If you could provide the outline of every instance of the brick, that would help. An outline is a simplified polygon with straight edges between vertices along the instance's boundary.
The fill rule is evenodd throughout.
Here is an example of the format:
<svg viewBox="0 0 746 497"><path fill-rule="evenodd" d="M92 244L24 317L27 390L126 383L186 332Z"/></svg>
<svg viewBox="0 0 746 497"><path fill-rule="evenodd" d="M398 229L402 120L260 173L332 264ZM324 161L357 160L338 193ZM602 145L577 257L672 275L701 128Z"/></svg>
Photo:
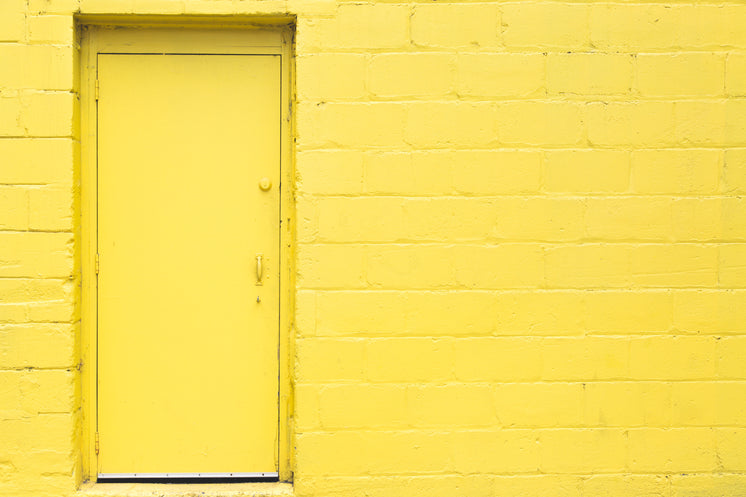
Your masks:
<svg viewBox="0 0 746 497"><path fill-rule="evenodd" d="M732 497L742 497L746 496L746 477L742 474L684 474L680 475L671 475L672 497L696 497L706 494L720 495Z"/></svg>
<svg viewBox="0 0 746 497"><path fill-rule="evenodd" d="M0 77L0 86L10 89L72 90L73 84L73 52L72 47L63 47L47 45L36 45L2 44L0 48L0 60L5 60L4 64L7 68Z"/></svg>
<svg viewBox="0 0 746 497"><path fill-rule="evenodd" d="M583 121L583 106L570 102L535 102L511 102L498 104L496 111L497 119L497 133L500 143L510 145L536 145L543 146L566 145L577 145L585 141Z"/></svg>
<svg viewBox="0 0 746 497"><path fill-rule="evenodd" d="M544 94L545 78L545 56L541 54L497 53L465 53L459 55L457 61L457 84L456 89L459 96L478 97L519 97L540 96Z"/></svg>
<svg viewBox="0 0 746 497"><path fill-rule="evenodd" d="M0 168L0 183L7 184L55 184L72 186L73 166L73 153L74 149L72 140L66 139L15 139L11 140L0 140L0 154L6 167Z"/></svg>
<svg viewBox="0 0 746 497"><path fill-rule="evenodd" d="M339 6L337 15L339 30L339 40L342 47L377 48L391 48L400 47L408 44L409 9L402 5L381 5L369 4L351 5L347 4Z"/></svg>
<svg viewBox="0 0 746 497"><path fill-rule="evenodd" d="M296 430L301 433L320 430L321 425L320 417L319 398L318 394L319 390L318 385L301 383L295 383L293 393L294 408L293 417Z"/></svg>
<svg viewBox="0 0 746 497"><path fill-rule="evenodd" d="M304 477L294 482L294 486L300 495L346 495L358 497L384 497L389 496L396 492L403 492L414 495L427 495L433 497L449 497L455 492L464 492L469 495L480 496L490 495L493 487L492 477L488 475L449 475L408 475L404 477L398 475L394 476L313 477ZM365 484L361 485L362 480Z"/></svg>
<svg viewBox="0 0 746 497"><path fill-rule="evenodd" d="M17 136L22 136L26 133L21 123L21 113L22 111L21 102L17 95L8 93L9 94L0 94L0 137Z"/></svg>
<svg viewBox="0 0 746 497"><path fill-rule="evenodd" d="M0 276L11 277L68 277L73 270L72 235L68 233L26 233L0 232L0 260L5 262L0 268Z"/></svg>
<svg viewBox="0 0 746 497"><path fill-rule="evenodd" d="M663 475L634 475L626 474L622 476L618 475L593 475L582 480L582 495L592 495L596 497L613 497L622 495L649 496L668 496L669 482L668 477Z"/></svg>
<svg viewBox="0 0 746 497"><path fill-rule="evenodd" d="M367 56L359 54L338 54L310 54L297 57L296 64L298 77L296 83L298 98L304 100L360 99L367 95L366 83L367 67ZM344 77L339 76L344 73Z"/></svg>
<svg viewBox="0 0 746 497"><path fill-rule="evenodd" d="M705 426L740 425L746 414L746 383L740 382L686 382L672 384L672 424L679 426Z"/></svg>
<svg viewBox="0 0 746 497"><path fill-rule="evenodd" d="M535 339L521 338L502 338L490 337L488 338L468 338L460 339L454 342L453 354L456 378L463 381L479 381L496 382L519 381L534 381L539 379L541 371L541 343Z"/></svg>
<svg viewBox="0 0 746 497"><path fill-rule="evenodd" d="M25 0L7 0L0 3L0 42L9 42L22 41L25 35Z"/></svg>
<svg viewBox="0 0 746 497"><path fill-rule="evenodd" d="M298 28L298 41L299 53L310 51L328 51L336 49L367 49L402 48L409 45L409 7L402 5L368 4L345 4L338 7L336 18L306 18L302 15Z"/></svg>
<svg viewBox="0 0 746 497"><path fill-rule="evenodd" d="M41 323L50 322L74 322L80 320L80 312L79 308L72 299L68 297L68 299L60 301L52 301L36 303L30 303L28 306L28 318L30 322L37 322Z"/></svg>
<svg viewBox="0 0 746 497"><path fill-rule="evenodd" d="M544 189L548 192L583 193L619 193L627 191L629 186L630 166L630 155L627 151L607 150L563 150L546 152L544 162Z"/></svg>
<svg viewBox="0 0 746 497"><path fill-rule="evenodd" d="M435 148L454 147L467 148L471 146L477 147L490 145L496 141L495 126L495 107L489 103L451 102L436 102L434 103L412 103L408 107L404 136L405 142L416 148Z"/></svg>
<svg viewBox="0 0 746 497"><path fill-rule="evenodd" d="M423 53L415 54L388 54L374 55L370 61L369 72L369 87L372 94L378 97L433 97L446 95L453 90L455 75L455 58L447 54Z"/></svg>
<svg viewBox="0 0 746 497"><path fill-rule="evenodd" d="M589 426L617 426L622 427L669 426L671 422L671 384L655 382L598 382L585 384L585 401L584 406L585 424Z"/></svg>
<svg viewBox="0 0 746 497"><path fill-rule="evenodd" d="M326 292L318 295L317 312L316 317L317 333L322 336L354 336L360 333L370 333L382 335L403 332L401 316L405 314L406 304L405 299L400 294L385 292ZM367 316L365 320L361 320L359 316Z"/></svg>
<svg viewBox="0 0 746 497"><path fill-rule="evenodd" d="M728 96L746 96L746 53L728 53L725 65L725 91Z"/></svg>
<svg viewBox="0 0 746 497"><path fill-rule="evenodd" d="M646 194L666 193L675 194L712 194L717 191L721 168L722 154L717 150L687 149L683 150L643 150L633 151L631 155L632 170L631 175L631 187L634 192Z"/></svg>
<svg viewBox="0 0 746 497"><path fill-rule="evenodd" d="M452 286L454 279L454 250L438 245L413 245L381 246L377 245L368 247L366 262L366 278L368 283L377 288L404 289L409 288L434 288Z"/></svg>
<svg viewBox="0 0 746 497"><path fill-rule="evenodd" d="M468 288L527 288L543 286L544 278L543 250L541 246L532 244L501 244L493 246L474 246L460 245L452 249L455 281L458 285ZM434 266L446 262L433 260Z"/></svg>
<svg viewBox="0 0 746 497"><path fill-rule="evenodd" d="M637 198L633 197L621 198L594 198L588 199L585 219L587 236L594 238L606 240L641 240L660 241L670 239L672 231L671 220L671 200L666 198Z"/></svg>
<svg viewBox="0 0 746 497"><path fill-rule="evenodd" d="M677 198L673 200L671 207L672 211L673 233L674 239L678 241L707 241L720 239L722 234L722 198L712 197L714 198Z"/></svg>
<svg viewBox="0 0 746 497"><path fill-rule="evenodd" d="M724 472L740 472L746 470L746 429L742 428L724 428L715 430L718 458ZM723 495L738 495L736 494L728 493ZM740 424L743 417L736 423Z"/></svg>
<svg viewBox="0 0 746 497"><path fill-rule="evenodd" d="M680 27L677 34L680 47L705 48L715 50L724 47L734 47L741 48L746 47L746 35L743 31L742 27L746 21L746 8L742 5L695 5L678 5L678 20Z"/></svg>
<svg viewBox="0 0 746 497"><path fill-rule="evenodd" d="M495 401L498 419L502 426L511 427L569 427L581 425L583 416L583 386L579 383L547 383L541 384L513 383L498 385L495 389Z"/></svg>
<svg viewBox="0 0 746 497"><path fill-rule="evenodd" d="M23 231L28 228L29 210L29 204L28 200L29 192L29 188L0 186L0 230L18 230Z"/></svg>
<svg viewBox="0 0 746 497"><path fill-rule="evenodd" d="M685 287L715 287L718 280L718 247L712 246L674 244L676 245L644 245L635 247L631 254L632 281L635 286L668 288Z"/></svg>
<svg viewBox="0 0 746 497"><path fill-rule="evenodd" d="M407 416L408 402L408 392L403 386L385 385L348 385L324 386L319 391L319 413L322 425L325 429L348 428L402 427L410 423L412 418ZM446 410L449 406L443 406Z"/></svg>
<svg viewBox="0 0 746 497"><path fill-rule="evenodd" d="M0 393L4 410L21 413L21 417L29 417L37 415L42 412L64 412L73 409L74 393L74 376L71 372L63 370L38 370L36 371L0 371L0 382L2 386Z"/></svg>
<svg viewBox="0 0 746 497"><path fill-rule="evenodd" d="M395 241L406 236L404 204L402 200L394 198L342 198L324 199L319 201L318 224L318 235L321 240L336 241Z"/></svg>
<svg viewBox="0 0 746 497"><path fill-rule="evenodd" d="M296 185L299 191L318 195L331 194L358 194L362 192L363 180L363 154L359 152L338 150L330 151L300 151L296 156L296 164L300 171Z"/></svg>
<svg viewBox="0 0 746 497"><path fill-rule="evenodd" d="M452 193L453 174L452 170L458 163L457 155L449 152L427 152L404 153L400 152L381 153L373 152L365 155L364 164L364 188L367 193L386 195L394 194L415 196L424 195L443 195Z"/></svg>
<svg viewBox="0 0 746 497"><path fill-rule="evenodd" d="M676 140L690 145L710 146L723 144L727 143L726 132L726 118L727 110L725 101L690 101L682 100L675 103L675 112Z"/></svg>
<svg viewBox="0 0 746 497"><path fill-rule="evenodd" d="M14 304L0 304L0 323L23 323L28 321L27 312L27 305L23 304Z"/></svg>
<svg viewBox="0 0 746 497"><path fill-rule="evenodd" d="M609 291L588 293L586 297L585 321L588 331L595 333L639 333L666 332L671 330L673 321L673 295L667 291L637 291Z"/></svg>
<svg viewBox="0 0 746 497"><path fill-rule="evenodd" d="M489 150L487 151L460 151L449 154L453 163L453 182L456 192L464 194L482 194L487 195L525 193L538 191L540 187L541 175L541 154L535 151Z"/></svg>
<svg viewBox="0 0 746 497"><path fill-rule="evenodd" d="M582 48L587 48L589 44L588 5L578 4L548 3L539 2L532 3L522 2L518 3L507 3L502 6L502 35L506 47L555 48L566 50Z"/></svg>
<svg viewBox="0 0 746 497"><path fill-rule="evenodd" d="M728 99L725 103L725 144L740 146L746 141L746 100L742 99Z"/></svg>
<svg viewBox="0 0 746 497"><path fill-rule="evenodd" d="M406 109L404 104L380 103L322 103L314 105L299 106L298 115L298 142L301 150L313 147L317 148L333 146L337 148L389 146L402 144Z"/></svg>
<svg viewBox="0 0 746 497"><path fill-rule="evenodd" d="M366 256L366 251L364 247L352 245L304 245L298 245L297 252L297 283L300 288L360 288L366 286L364 271ZM345 267L345 271L337 271L341 264Z"/></svg>
<svg viewBox="0 0 746 497"><path fill-rule="evenodd" d="M495 309L495 297L489 292L452 291L426 292L359 291L361 292L325 292L318 296L317 333L322 336L357 336L368 334L375 336L482 336L490 334L497 328L498 312L464 314L461 310L468 308ZM361 315L369 316L364 320L360 320Z"/></svg>
<svg viewBox="0 0 746 497"><path fill-rule="evenodd" d="M447 381L454 378L454 357L452 340L446 339L416 338L385 338L369 340L366 345L366 378L373 382L386 382L417 383Z"/></svg>
<svg viewBox="0 0 746 497"><path fill-rule="evenodd" d="M698 333L743 333L746 329L746 292L738 290L698 291L693 290L689 291L677 291L674 295L674 323L677 329L685 332Z"/></svg>
<svg viewBox="0 0 746 497"><path fill-rule="evenodd" d="M731 288L741 288L746 287L746 244L728 244L719 246L718 269L718 282L720 287Z"/></svg>
<svg viewBox="0 0 746 497"><path fill-rule="evenodd" d="M583 477L553 474L551 475L499 475L494 477L494 481L496 490L494 495L499 495L505 497L539 497L543 495L549 494L555 497L568 497L577 496L580 491Z"/></svg>
<svg viewBox="0 0 746 497"><path fill-rule="evenodd" d="M746 198L740 197L727 197L722 200L722 237L726 240L742 240L746 239Z"/></svg>
<svg viewBox="0 0 746 497"><path fill-rule="evenodd" d="M550 248L546 249L546 283L549 288L593 288L626 287L631 283L631 273L630 264L631 250L628 245L589 244L587 245L572 245Z"/></svg>
<svg viewBox="0 0 746 497"><path fill-rule="evenodd" d="M319 292L299 289L295 290L295 314L294 325L298 333L298 337L312 337L316 334L317 322L317 296Z"/></svg>
<svg viewBox="0 0 746 497"><path fill-rule="evenodd" d="M723 96L725 68L725 58L722 54L700 53L680 53L674 54L640 54L636 55L637 67L636 89L644 96Z"/></svg>
<svg viewBox="0 0 746 497"><path fill-rule="evenodd" d="M462 473L520 473L536 472L539 465L539 447L536 442L536 435L530 430L504 430L496 431L489 431L466 431L454 433L453 438L453 458L455 471ZM499 495L510 495L505 492Z"/></svg>
<svg viewBox="0 0 746 497"><path fill-rule="evenodd" d="M548 381L606 380L627 377L629 370L629 356L628 352L629 340L625 337L603 337L589 336L584 338L573 337L544 339L540 347L541 355L541 379Z"/></svg>
<svg viewBox="0 0 746 497"><path fill-rule="evenodd" d="M675 380L704 379L714 377L716 368L715 351L716 339L712 337L684 336L660 336L654 337L635 338L631 340L630 353L630 377L634 379L659 380Z"/></svg>
<svg viewBox="0 0 746 497"><path fill-rule="evenodd" d="M497 298L497 304L492 307L499 320L496 334L503 335L537 336L546 335L576 335L584 332L583 317L585 306L585 297L584 293L572 291L568 292L538 292L534 291L501 292Z"/></svg>
<svg viewBox="0 0 746 497"><path fill-rule="evenodd" d="M61 14L72 15L78 8L78 0L28 0L28 9L29 13L38 15L43 14Z"/></svg>
<svg viewBox="0 0 746 497"><path fill-rule="evenodd" d="M73 289L69 281L62 279L36 279L16 278L6 279L0 279L0 302L6 303L35 302L43 302L49 300L63 300L69 298Z"/></svg>
<svg viewBox="0 0 746 497"><path fill-rule="evenodd" d="M726 336L719 339L716 345L717 359L717 377L725 379L742 379L746 378L746 361L743 361L744 354L746 354L746 337L742 336Z"/></svg>
<svg viewBox="0 0 746 497"><path fill-rule="evenodd" d="M585 209L585 204L582 200L571 198L500 198L495 203L495 208L498 216L496 231L498 238L505 240L523 241L527 240L546 241L569 241L578 240L583 237L583 220Z"/></svg>
<svg viewBox="0 0 746 497"><path fill-rule="evenodd" d="M626 442L623 430L607 429L579 430L563 430L547 430L539 432L539 442L541 449L541 461L540 470L544 472L559 473L594 472L623 472L626 468ZM566 449L573 446L571 451Z"/></svg>
<svg viewBox="0 0 746 497"><path fill-rule="evenodd" d="M75 339L74 328L67 324L24 324L22 325L0 325L0 368L27 368L31 367L44 368L69 368L74 365L77 352L75 345Z"/></svg>
<svg viewBox="0 0 746 497"><path fill-rule="evenodd" d="M303 13L304 16L311 16L334 15L338 2L335 0L290 0L286 2L286 10L289 12L296 12Z"/></svg>
<svg viewBox="0 0 746 497"><path fill-rule="evenodd" d="M588 140L593 146L614 146L618 145L659 146L676 143L674 112L674 104L669 102L639 101L637 102L617 102L591 103L587 105L586 112Z"/></svg>
<svg viewBox="0 0 746 497"><path fill-rule="evenodd" d="M29 451L45 451L49 450L70 451L75 439L76 424L74 415L69 413L45 413L35 416L3 421L4 429L3 437L0 441L0 449L4 454L11 453L21 453ZM33 482L36 478L28 480Z"/></svg>
<svg viewBox="0 0 746 497"><path fill-rule="evenodd" d="M633 59L631 55L623 54L589 53L556 53L548 55L547 64L547 90L549 94L613 95L618 94L626 94L631 91L633 76Z"/></svg>
<svg viewBox="0 0 746 497"><path fill-rule="evenodd" d="M300 381L352 380L359 380L363 378L365 373L364 368L365 342L360 340L332 339L325 339L310 338L295 341L297 362L295 368L296 378Z"/></svg>
<svg viewBox="0 0 746 497"><path fill-rule="evenodd" d="M679 29L680 9L661 5L629 4L614 4L610 5L596 4L590 7L590 39L593 46L602 50L608 49L625 50L633 47L638 50L675 47L678 41L677 36Z"/></svg>
<svg viewBox="0 0 746 497"><path fill-rule="evenodd" d="M634 471L647 472L668 472L673 470L678 471L714 471L717 466L714 434L712 430L704 428L652 429L641 428L628 431L629 445L630 469Z"/></svg>
<svg viewBox="0 0 746 497"><path fill-rule="evenodd" d="M31 137L77 137L76 97L73 93L50 92L27 94L21 97L22 110L20 120L25 131L25 135Z"/></svg>
<svg viewBox="0 0 746 497"><path fill-rule="evenodd" d="M723 192L736 193L746 193L746 149L730 149L725 151L724 156L724 169L721 181L721 189Z"/></svg>
<svg viewBox="0 0 746 497"><path fill-rule="evenodd" d="M449 384L451 385L420 385L407 387L407 421L414 426L421 427L457 427L461 428L476 427L492 427L498 423L499 413L496 415L491 386L484 385Z"/></svg>
<svg viewBox="0 0 746 497"><path fill-rule="evenodd" d="M30 16L27 21L28 23L29 41L33 43L44 43L65 45L72 46L74 37L74 24L72 16L68 15L45 15L43 16Z"/></svg>
<svg viewBox="0 0 746 497"><path fill-rule="evenodd" d="M489 4L457 4L448 4L415 5L411 21L411 34L412 42L416 45L428 47L454 47L467 48L496 47L498 39L499 11L497 5ZM459 29L452 29L453 26L459 26Z"/></svg>
<svg viewBox="0 0 746 497"><path fill-rule="evenodd" d="M484 336L493 333L497 328L500 317L499 312L499 305L495 306L495 297L489 292L452 291L452 292L413 293L408 300L407 304L406 325L411 334L421 336ZM495 311L479 313L464 313L463 309L486 309Z"/></svg>
<svg viewBox="0 0 746 497"><path fill-rule="evenodd" d="M340 431L329 433L307 433L297 435L297 470L306 475L357 475L371 473L397 474L415 472L442 472L449 466L450 436L446 433L422 431L409 432ZM356 457L339 458L340 454L356 453Z"/></svg>
<svg viewBox="0 0 746 497"><path fill-rule="evenodd" d="M31 188L28 193L29 217L29 227L34 230L53 231L73 231L73 210L74 194L72 190L52 187Z"/></svg>

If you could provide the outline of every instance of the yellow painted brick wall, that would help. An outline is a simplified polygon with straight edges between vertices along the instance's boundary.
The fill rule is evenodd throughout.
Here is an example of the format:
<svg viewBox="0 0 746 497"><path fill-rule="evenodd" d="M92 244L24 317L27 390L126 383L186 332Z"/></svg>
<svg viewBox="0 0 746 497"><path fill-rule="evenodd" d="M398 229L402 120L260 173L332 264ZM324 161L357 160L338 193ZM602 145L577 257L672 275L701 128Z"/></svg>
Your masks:
<svg viewBox="0 0 746 497"><path fill-rule="evenodd" d="M73 13L144 14L296 14L297 287L296 300L294 451L295 493L300 496L651 496L746 496L746 197L746 5L742 2L479 2L288 0L1 0L0 5L0 495L8 497L66 496L74 493L80 477L78 340L80 295L77 254L78 104Z"/></svg>

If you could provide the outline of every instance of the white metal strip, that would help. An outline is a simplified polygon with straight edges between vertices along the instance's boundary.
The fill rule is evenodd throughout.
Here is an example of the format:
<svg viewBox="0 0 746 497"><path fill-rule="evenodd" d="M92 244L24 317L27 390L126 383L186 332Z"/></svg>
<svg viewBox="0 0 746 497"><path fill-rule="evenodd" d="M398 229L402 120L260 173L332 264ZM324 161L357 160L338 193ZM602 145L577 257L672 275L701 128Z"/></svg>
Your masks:
<svg viewBox="0 0 746 497"><path fill-rule="evenodd" d="M119 479L130 478L153 479L176 478L279 478L279 472L257 472L255 473L98 473L98 479Z"/></svg>

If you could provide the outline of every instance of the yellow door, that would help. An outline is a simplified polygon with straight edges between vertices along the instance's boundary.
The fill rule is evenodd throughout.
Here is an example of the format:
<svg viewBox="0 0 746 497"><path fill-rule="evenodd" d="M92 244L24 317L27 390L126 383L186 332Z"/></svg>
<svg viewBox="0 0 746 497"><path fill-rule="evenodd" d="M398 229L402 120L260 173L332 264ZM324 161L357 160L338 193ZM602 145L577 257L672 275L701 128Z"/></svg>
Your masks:
<svg viewBox="0 0 746 497"><path fill-rule="evenodd" d="M280 57L274 55L98 54L98 258L98 477L277 476L278 412L280 153Z"/></svg>

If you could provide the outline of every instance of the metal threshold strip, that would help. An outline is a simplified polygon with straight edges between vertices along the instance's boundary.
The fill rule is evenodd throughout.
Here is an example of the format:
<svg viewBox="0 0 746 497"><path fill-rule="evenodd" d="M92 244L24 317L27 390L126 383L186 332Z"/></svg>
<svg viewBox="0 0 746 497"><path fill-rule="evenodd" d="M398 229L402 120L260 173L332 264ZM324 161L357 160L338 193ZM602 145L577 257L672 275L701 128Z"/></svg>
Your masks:
<svg viewBox="0 0 746 497"><path fill-rule="evenodd" d="M271 478L279 478L279 472L238 472L234 473L98 473L98 480L115 479L224 479L232 479Z"/></svg>

